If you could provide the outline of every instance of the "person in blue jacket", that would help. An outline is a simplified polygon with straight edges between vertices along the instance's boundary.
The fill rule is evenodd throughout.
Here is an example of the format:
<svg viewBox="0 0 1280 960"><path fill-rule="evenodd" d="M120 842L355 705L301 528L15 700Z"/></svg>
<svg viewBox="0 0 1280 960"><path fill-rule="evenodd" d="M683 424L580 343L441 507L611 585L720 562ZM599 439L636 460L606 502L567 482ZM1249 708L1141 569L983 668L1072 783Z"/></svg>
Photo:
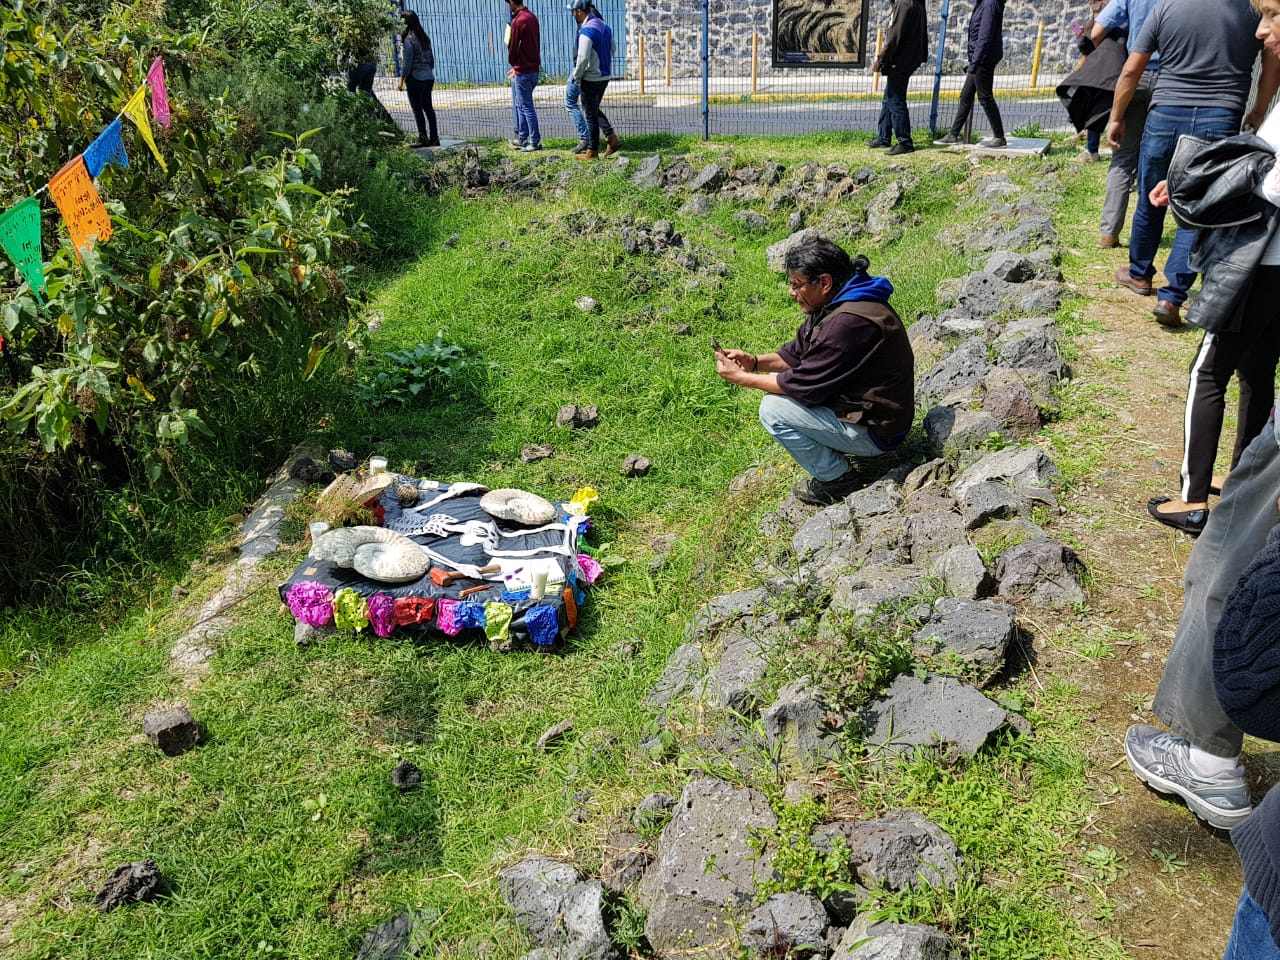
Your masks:
<svg viewBox="0 0 1280 960"><path fill-rule="evenodd" d="M979 146L989 148L1002 148L1007 146L1002 118L993 91L995 68L1003 58L1003 19L1005 0L977 0L968 27L967 61L964 84L960 96L957 113L951 124L950 132L935 142L942 144L956 144L961 142L961 134L972 112L975 91L991 126L991 136L979 141Z"/></svg>
<svg viewBox="0 0 1280 960"><path fill-rule="evenodd" d="M758 355L736 349L723 350L712 340L718 375L731 384L763 391L759 414L763 426L810 476L795 483L791 492L801 502L814 505L834 504L856 489L861 479L849 459L878 458L899 446L912 426L914 411L914 356L904 325L888 301L894 287L886 278L870 275L866 256L851 257L834 242L821 237L793 247L784 257L791 295L806 316L794 339L771 353Z"/></svg>

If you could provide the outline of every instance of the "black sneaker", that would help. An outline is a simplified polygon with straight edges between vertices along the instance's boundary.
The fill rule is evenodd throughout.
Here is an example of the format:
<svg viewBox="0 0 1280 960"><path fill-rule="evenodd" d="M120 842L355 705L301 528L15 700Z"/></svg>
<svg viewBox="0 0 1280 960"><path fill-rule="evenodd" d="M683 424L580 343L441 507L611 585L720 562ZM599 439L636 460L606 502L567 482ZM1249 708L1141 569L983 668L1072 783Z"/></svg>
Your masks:
<svg viewBox="0 0 1280 960"><path fill-rule="evenodd" d="M850 468L845 474L831 481L822 481L814 477L796 482L792 488L792 493L795 498L803 503L816 506L827 506L841 501L858 487L859 480L856 468Z"/></svg>
<svg viewBox="0 0 1280 960"><path fill-rule="evenodd" d="M948 133L932 142L938 145L955 145L962 142L958 135L952 133Z"/></svg>
<svg viewBox="0 0 1280 960"><path fill-rule="evenodd" d="M580 154L586 151L590 145L587 140L580 140L571 150L571 154Z"/></svg>
<svg viewBox="0 0 1280 960"><path fill-rule="evenodd" d="M1002 149L1007 147L1007 140L1002 136L992 136L980 140L977 145L980 147L988 149Z"/></svg>
<svg viewBox="0 0 1280 960"><path fill-rule="evenodd" d="M889 156L896 156L914 152L914 144L910 141L900 141L892 147L887 152Z"/></svg>
<svg viewBox="0 0 1280 960"><path fill-rule="evenodd" d="M890 142L877 137L867 141L866 146L873 149L885 148L890 146Z"/></svg>

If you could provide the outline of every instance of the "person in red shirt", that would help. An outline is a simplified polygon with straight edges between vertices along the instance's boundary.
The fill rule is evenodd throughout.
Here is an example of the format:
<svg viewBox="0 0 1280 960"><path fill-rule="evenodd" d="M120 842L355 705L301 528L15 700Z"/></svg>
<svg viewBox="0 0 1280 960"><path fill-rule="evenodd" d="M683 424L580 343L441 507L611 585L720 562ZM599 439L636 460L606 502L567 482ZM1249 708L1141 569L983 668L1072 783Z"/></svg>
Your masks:
<svg viewBox="0 0 1280 960"><path fill-rule="evenodd" d="M533 92L538 82L540 70L540 41L539 24L535 15L525 7L523 0L506 0L512 16L508 46L508 60L510 67L506 77L512 81L515 136L510 145L527 152L542 150L538 120L533 101Z"/></svg>

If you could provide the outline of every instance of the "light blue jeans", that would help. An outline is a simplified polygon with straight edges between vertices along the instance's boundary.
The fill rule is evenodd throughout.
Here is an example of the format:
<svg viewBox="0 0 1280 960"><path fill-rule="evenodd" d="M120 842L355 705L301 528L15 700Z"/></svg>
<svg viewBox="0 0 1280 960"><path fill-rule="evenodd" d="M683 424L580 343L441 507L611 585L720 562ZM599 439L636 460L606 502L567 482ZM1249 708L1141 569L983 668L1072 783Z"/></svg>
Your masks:
<svg viewBox="0 0 1280 960"><path fill-rule="evenodd" d="M536 111L533 102L533 93L538 81L538 73L516 74L512 80L512 91L515 139L523 144L541 146L541 139Z"/></svg>
<svg viewBox="0 0 1280 960"><path fill-rule="evenodd" d="M565 93L565 107L574 125L580 141L588 141L590 131L585 117L579 103L581 93L578 81L571 75L567 78Z"/></svg>
<svg viewBox="0 0 1280 960"><path fill-rule="evenodd" d="M760 404L759 417L766 431L779 442L805 471L820 481L831 481L845 474L850 466L845 455L850 454L859 457L878 457L886 453L872 440L867 427L840 421L829 407L807 407L784 395L766 394Z"/></svg>
<svg viewBox="0 0 1280 960"><path fill-rule="evenodd" d="M1223 960L1280 960L1280 951L1270 933L1268 917L1245 888L1241 894Z"/></svg>

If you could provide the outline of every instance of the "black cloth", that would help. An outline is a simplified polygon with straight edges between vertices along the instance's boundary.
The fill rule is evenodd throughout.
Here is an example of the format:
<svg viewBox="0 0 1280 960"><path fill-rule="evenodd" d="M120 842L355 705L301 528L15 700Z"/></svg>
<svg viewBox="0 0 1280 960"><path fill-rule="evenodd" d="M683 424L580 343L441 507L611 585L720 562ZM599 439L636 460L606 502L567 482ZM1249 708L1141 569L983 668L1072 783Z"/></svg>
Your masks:
<svg viewBox="0 0 1280 960"><path fill-rule="evenodd" d="M879 58L878 69L883 73L913 73L928 57L928 34L927 13L924 0L894 0L891 11L889 25Z"/></svg>
<svg viewBox="0 0 1280 960"><path fill-rule="evenodd" d="M1219 701L1228 717L1246 733L1280 743L1280 527L1269 535L1266 545L1244 571L1224 606L1215 637L1214 680Z"/></svg>
<svg viewBox="0 0 1280 960"><path fill-rule="evenodd" d="M1275 163L1275 152L1267 142L1250 133L1211 142L1189 136L1180 137L1168 169L1169 208L1180 227L1198 231L1188 259L1190 268L1202 274L1201 292L1188 309L1187 320L1209 332L1241 330L1242 315L1257 268L1280 222L1280 209L1253 192Z"/></svg>
<svg viewBox="0 0 1280 960"><path fill-rule="evenodd" d="M776 351L790 369L777 374L777 382L785 395L808 407L830 407L842 421L865 425L884 441L891 441L909 432L914 414L914 357L907 334L897 314L889 305L872 301L841 302L806 318L794 339Z"/></svg>
<svg viewBox="0 0 1280 960"><path fill-rule="evenodd" d="M491 588L465 598L478 603L503 600L504 588L499 582L462 578L446 587L438 586L428 574L416 581L389 583L368 579L353 569L339 567L331 562L305 558L279 589L280 600L287 601L288 588L298 582L311 581L322 583L334 592L347 586L366 598L378 593L397 598L407 597L460 599L459 594L465 589L490 583ZM561 632L571 626L567 604L563 596L564 584L549 588L543 599L506 600L513 610L509 635L518 642L531 642L524 615L534 606L554 606ZM492 558L483 544L462 545L462 534L452 533L445 536L414 535L410 538L458 564L480 567L490 563ZM567 574L578 575L576 556L566 556L555 549L564 546L563 531L552 530L503 539L502 547L512 550L538 550L537 557L554 557ZM476 520L497 522L500 529L517 530L521 527L496 521L479 506L482 491L478 491L446 499L426 509L422 515L444 514L459 523ZM378 502L385 512L383 524L393 526L404 511L398 501L395 490L400 481L418 482L409 477L397 477L396 482L380 496ZM425 632L436 637L443 636L433 620L417 626L399 626L393 636L402 633ZM461 635L461 639L484 639L483 631L468 627ZM433 567L450 570L450 564L433 561ZM438 493L427 491L422 494L423 500L435 497Z"/></svg>
<svg viewBox="0 0 1280 960"><path fill-rule="evenodd" d="M976 67L985 67L992 71L1003 58L1003 19L1005 0L977 0L968 27L967 58L966 73L972 73Z"/></svg>
<svg viewBox="0 0 1280 960"><path fill-rule="evenodd" d="M1066 111L1076 131L1090 130L1101 131L1105 129L1111 110L1116 84L1127 55L1123 34L1116 36L1108 35L1055 90Z"/></svg>
<svg viewBox="0 0 1280 960"><path fill-rule="evenodd" d="M1246 733L1280 742L1280 526L1273 528L1264 547L1244 571L1224 606L1215 638L1214 663L1215 688L1225 714ZM1273 941L1280 947L1280 792L1273 788L1251 817L1232 831L1231 838L1241 860L1246 889L1267 915Z"/></svg>

